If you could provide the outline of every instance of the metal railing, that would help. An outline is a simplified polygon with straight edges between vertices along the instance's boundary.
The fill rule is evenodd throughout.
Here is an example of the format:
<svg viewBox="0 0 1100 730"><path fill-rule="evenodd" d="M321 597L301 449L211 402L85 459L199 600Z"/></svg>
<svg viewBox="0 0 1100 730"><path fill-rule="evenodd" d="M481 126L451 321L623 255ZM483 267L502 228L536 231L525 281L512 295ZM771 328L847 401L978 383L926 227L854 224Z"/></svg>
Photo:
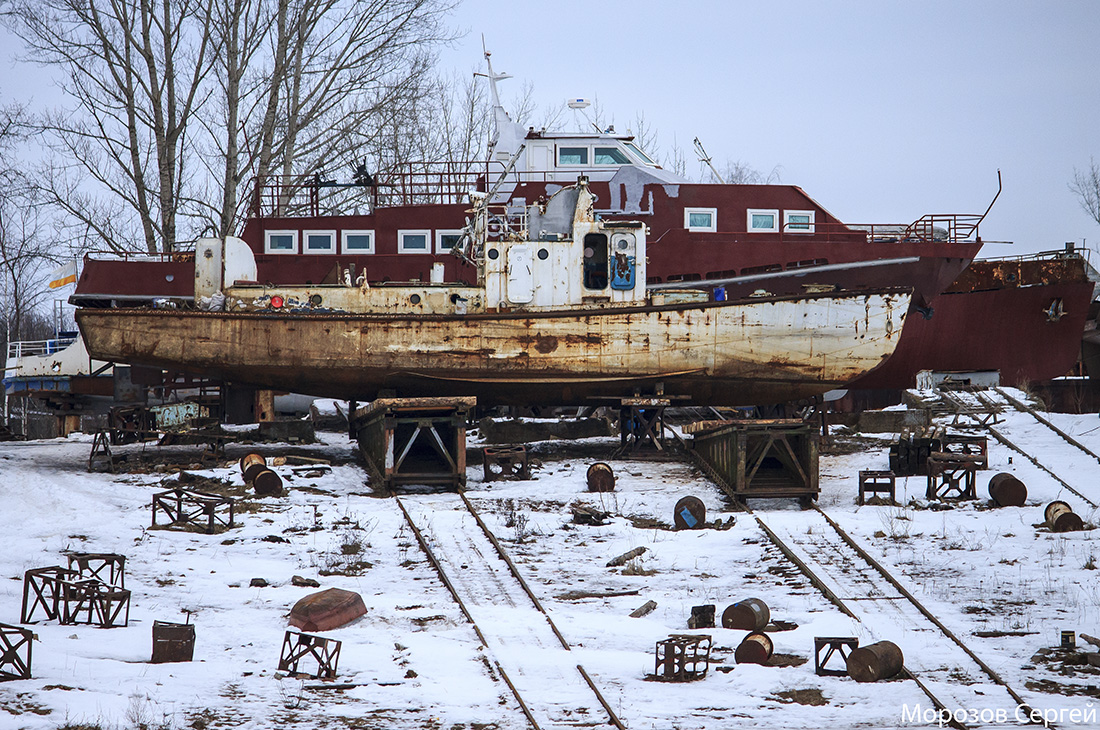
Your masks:
<svg viewBox="0 0 1100 730"><path fill-rule="evenodd" d="M28 356L39 356L57 353L71 345L79 338L78 334L60 336L56 338L42 340L20 341L8 342L7 354L8 360Z"/></svg>

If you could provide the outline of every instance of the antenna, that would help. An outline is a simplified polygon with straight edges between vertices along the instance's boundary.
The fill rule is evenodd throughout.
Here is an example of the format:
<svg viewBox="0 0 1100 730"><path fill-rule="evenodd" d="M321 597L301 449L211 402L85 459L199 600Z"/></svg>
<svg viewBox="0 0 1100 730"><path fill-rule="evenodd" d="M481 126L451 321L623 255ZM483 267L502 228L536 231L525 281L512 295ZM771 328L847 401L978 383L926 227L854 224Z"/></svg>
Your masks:
<svg viewBox="0 0 1100 730"><path fill-rule="evenodd" d="M503 73L499 74L494 73L491 64L491 53L487 50L485 42L484 34L482 34L483 53L487 64L488 74L475 73L475 75L488 78L490 85L494 108L502 108L497 87L497 81L513 78L510 74Z"/></svg>
<svg viewBox="0 0 1100 730"><path fill-rule="evenodd" d="M695 137L693 140L694 147L700 161L706 164L710 169L715 178L722 184L726 184L725 180L719 173L712 163L711 157L706 152L699 138Z"/></svg>

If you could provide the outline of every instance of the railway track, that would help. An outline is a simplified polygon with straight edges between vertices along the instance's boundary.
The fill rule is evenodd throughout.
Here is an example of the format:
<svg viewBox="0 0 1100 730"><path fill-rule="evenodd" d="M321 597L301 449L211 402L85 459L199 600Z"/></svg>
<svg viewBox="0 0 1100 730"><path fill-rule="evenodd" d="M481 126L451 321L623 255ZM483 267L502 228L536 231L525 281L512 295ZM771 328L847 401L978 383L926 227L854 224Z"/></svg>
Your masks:
<svg viewBox="0 0 1100 730"><path fill-rule="evenodd" d="M911 592L868 553L820 508L814 508L822 520L808 530L804 514L771 513L765 518L753 515L770 540L842 611L858 621L873 640L889 640L901 646L906 659L905 669L929 699L938 714L936 722L946 717L952 727L963 730L995 725L999 718L1011 723L1032 711L1023 698L953 632L921 604Z"/></svg>
<svg viewBox="0 0 1100 730"><path fill-rule="evenodd" d="M542 730L610 725L626 729L583 666L575 661L569 645L466 496L448 493L395 498L420 546L472 626L495 667L511 691L531 727Z"/></svg>

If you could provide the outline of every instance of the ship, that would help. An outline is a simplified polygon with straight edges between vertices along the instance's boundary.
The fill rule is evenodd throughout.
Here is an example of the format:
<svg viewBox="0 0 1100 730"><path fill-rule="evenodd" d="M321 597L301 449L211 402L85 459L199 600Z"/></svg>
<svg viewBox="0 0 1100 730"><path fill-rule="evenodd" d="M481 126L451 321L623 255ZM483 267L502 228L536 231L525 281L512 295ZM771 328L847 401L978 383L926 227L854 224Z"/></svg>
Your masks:
<svg viewBox="0 0 1100 730"><path fill-rule="evenodd" d="M590 405L599 400L630 397L642 389L685 403L736 406L816 397L883 364L897 345L913 297L909 288L854 292L840 291L733 299L702 290L650 291L647 287L647 223L605 219L596 212L597 199L583 178L524 211L525 226L490 239L490 195L477 200L459 245L477 270L476 283L448 282L439 270L428 282L373 286L364 278L340 283L285 286L256 283L250 247L238 239L202 239L197 246L192 309L84 307L75 314L91 357L115 362L193 372L258 387L361 401L383 396L476 396L481 405L530 404Z"/></svg>

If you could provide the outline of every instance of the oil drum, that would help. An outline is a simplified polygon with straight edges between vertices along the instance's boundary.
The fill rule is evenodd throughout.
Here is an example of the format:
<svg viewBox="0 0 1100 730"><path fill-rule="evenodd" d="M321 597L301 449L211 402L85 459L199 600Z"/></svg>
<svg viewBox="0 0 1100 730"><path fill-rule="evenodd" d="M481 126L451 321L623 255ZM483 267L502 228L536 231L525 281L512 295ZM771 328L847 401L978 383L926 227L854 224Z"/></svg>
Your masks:
<svg viewBox="0 0 1100 730"><path fill-rule="evenodd" d="M610 492L614 490L615 484L615 477L611 467L607 464L602 462L598 462L591 465L587 471L587 488L589 492Z"/></svg>
<svg viewBox="0 0 1100 730"><path fill-rule="evenodd" d="M757 632L763 631L770 621L770 611L768 607L762 600L755 598L749 598L738 602L726 608L721 617L723 628L744 630Z"/></svg>
<svg viewBox="0 0 1100 730"><path fill-rule="evenodd" d="M1027 497L1027 490L1025 485L1013 475L1008 473L998 473L991 478L988 485L989 494L997 505L1003 507L1023 507Z"/></svg>
<svg viewBox="0 0 1100 730"><path fill-rule="evenodd" d="M1082 519L1072 511L1071 506L1062 501L1054 501L1046 506L1044 514L1046 523L1053 532L1079 531L1084 527Z"/></svg>
<svg viewBox="0 0 1100 730"><path fill-rule="evenodd" d="M735 659L738 664L766 664L773 654L774 646L772 640L766 634L759 632L752 632L744 638L735 651Z"/></svg>
<svg viewBox="0 0 1100 730"><path fill-rule="evenodd" d="M676 530L687 529L700 529L705 526L706 518L706 508L702 501L693 496L687 496L680 499L674 507L674 526Z"/></svg>
<svg viewBox="0 0 1100 730"><path fill-rule="evenodd" d="M872 682L893 677L901 671L903 666L903 655L901 649L893 642L881 641L869 645L853 649L847 659L847 668L849 676L860 682Z"/></svg>
<svg viewBox="0 0 1100 730"><path fill-rule="evenodd" d="M256 473L251 481L256 495L263 496L277 495L282 493L282 481L278 474L268 468L263 468Z"/></svg>

